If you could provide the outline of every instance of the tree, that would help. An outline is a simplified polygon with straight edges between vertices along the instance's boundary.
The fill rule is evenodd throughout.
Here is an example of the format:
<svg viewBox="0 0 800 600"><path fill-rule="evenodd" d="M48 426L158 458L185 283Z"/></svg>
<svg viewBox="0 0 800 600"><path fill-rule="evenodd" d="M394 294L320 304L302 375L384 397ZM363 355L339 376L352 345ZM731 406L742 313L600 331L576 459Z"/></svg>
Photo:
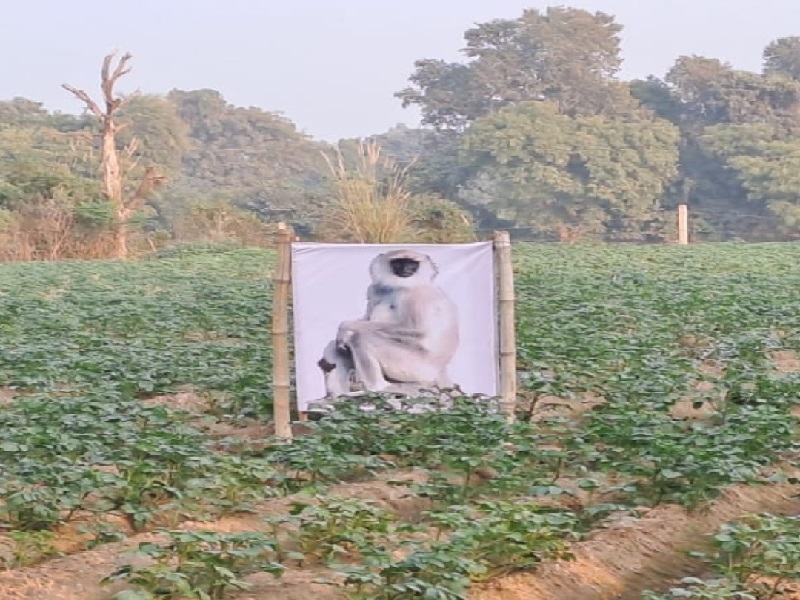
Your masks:
<svg viewBox="0 0 800 600"><path fill-rule="evenodd" d="M319 219L327 197L325 164L320 151L329 148L298 131L294 123L281 115L256 108L233 107L215 90L204 89L188 91L172 90L168 97L189 129L190 147L183 157L182 168L183 176L176 186L187 192L213 196L218 193L236 197L236 206L255 212L266 220L281 220L293 223L300 232Z"/></svg>
<svg viewBox="0 0 800 600"><path fill-rule="evenodd" d="M602 116L572 117L560 114L556 104L529 102L506 108L478 120L465 135L463 143L464 157L474 163L485 180L495 186L507 200L500 208L500 215L512 218L520 225L529 225L541 234L555 235L564 240L587 235L601 235L608 231L618 236L638 238L657 233L663 219L659 202L666 186L677 174L678 130L668 122L658 119L648 121L616 119Z"/></svg>
<svg viewBox="0 0 800 600"><path fill-rule="evenodd" d="M770 125L749 125L719 125L707 128L701 139L703 149L721 161L728 172L732 174L746 193L746 197L753 207L749 211L774 217L773 227L777 225L785 232L800 233L800 138L782 139Z"/></svg>
<svg viewBox="0 0 800 600"><path fill-rule="evenodd" d="M402 165L407 165L418 160L428 149L430 144L436 137L436 133L430 129L414 128L401 123L384 132L369 136L365 141L370 142L375 141L380 146L383 154ZM354 152L357 156L360 139L349 139L339 141L340 148L343 145L349 146L349 152Z"/></svg>
<svg viewBox="0 0 800 600"><path fill-rule="evenodd" d="M0 130L0 207L16 209L29 200L52 198L58 190L70 197L75 198L76 202L96 200L100 191L95 179L81 175L91 160L88 154L89 149L52 129L28 127L9 127Z"/></svg>
<svg viewBox="0 0 800 600"><path fill-rule="evenodd" d="M404 106L417 105L422 111L423 123L439 129L462 132L474 120L500 108L526 101L546 99L558 105L559 112L570 115L625 114L637 111L638 105L625 85L615 80L621 64L619 35L622 29L608 14L563 7L550 7L543 12L533 9L526 10L520 18L495 20L478 25L464 33L467 45L462 51L471 62L464 64L425 59L415 62L416 71L410 77L411 86L397 93Z"/></svg>
<svg viewBox="0 0 800 600"><path fill-rule="evenodd" d="M763 53L764 65L764 73L768 75L782 75L800 81L800 36L791 36L777 39L769 44L765 49Z"/></svg>
<svg viewBox="0 0 800 600"><path fill-rule="evenodd" d="M464 52L473 62L476 79L489 92L494 108L542 97L558 104L560 112L567 114L600 114L606 112L611 88L609 84L621 68L620 43L621 25L617 24L612 16L601 12L591 13L585 10L558 6L547 8L544 13L534 9L525 10L520 18L513 20L495 20L468 30L465 35L467 46Z"/></svg>
<svg viewBox="0 0 800 600"><path fill-rule="evenodd" d="M43 103L20 97L15 97L10 100L0 101L0 127L21 126L28 126L44 124L48 124L50 117L50 113L44 108Z"/></svg>
<svg viewBox="0 0 800 600"><path fill-rule="evenodd" d="M119 110L119 120L125 123L125 127L118 131L117 147L128 148L135 145L135 159L138 165L157 165L172 181L180 175L183 159L191 147L189 136L189 127L179 114L174 104L164 97L150 94L137 94L130 97Z"/></svg>
<svg viewBox="0 0 800 600"><path fill-rule="evenodd" d="M422 112L422 124L433 126L437 130L463 132L471 122L490 111L492 107L492 97L489 90L480 84L472 66L456 63L448 63L441 60L423 59L415 62L415 72L408 78L412 85L396 93L395 96L401 100L403 109L416 104Z"/></svg>
<svg viewBox="0 0 800 600"><path fill-rule="evenodd" d="M89 167L96 164L93 160L91 150L84 141L45 126L26 121L28 126L0 126L0 260L25 260L98 257L102 256L106 246L97 226L98 211L104 205L99 183Z"/></svg>
<svg viewBox="0 0 800 600"><path fill-rule="evenodd" d="M671 87L682 108L682 118L687 126L700 127L725 123L739 124L752 123L769 123L793 135L800 130L800 83L778 76L764 75L733 69L728 63L697 56L681 56L667 74L665 80Z"/></svg>
<svg viewBox="0 0 800 600"><path fill-rule="evenodd" d="M9 127L21 127L25 128L38 127L52 129L64 133L77 131L87 127L87 120L83 117L55 112L51 113L45 109L43 103L21 97L15 97L10 100L0 101L0 128Z"/></svg>
<svg viewBox="0 0 800 600"><path fill-rule="evenodd" d="M743 178L732 175L731 148L711 152L709 144L711 137L725 138L728 143L735 143L729 132L766 128L772 140L790 141L800 136L800 83L778 72L774 65L763 74L733 69L731 65L716 59L699 56L680 56L663 80L654 78L631 83L632 93L648 108L679 126L681 131L680 158L680 177L676 185L668 191L669 201L689 201L693 206L693 215L705 220L710 230L722 229L729 235L746 235L753 230L752 222L738 216L766 211L765 205L752 201Z"/></svg>
<svg viewBox="0 0 800 600"><path fill-rule="evenodd" d="M101 85L103 101L103 108L84 91L67 84L61 86L84 103L89 112L96 117L100 125L101 147L101 179L104 195L114 208L115 216L115 256L121 260L128 257L128 239L130 219L145 203L150 194L166 180L156 166L148 166L138 183L130 189L126 189L126 172L121 165L120 153L117 147L117 134L125 126L117 123L118 113L132 97L124 98L115 96L115 86L119 79L131 70L128 64L133 55L127 53L123 55L112 71L112 62L117 53L111 53L104 58L101 70ZM125 150L129 157L135 153L139 141L134 138Z"/></svg>
<svg viewBox="0 0 800 600"><path fill-rule="evenodd" d="M248 246L273 247L276 228L260 220L255 213L237 208L228 200L221 198L213 201L193 201L189 203L189 209L184 216L175 223L174 232L177 239L185 242L200 241L216 243L237 243Z"/></svg>
<svg viewBox="0 0 800 600"><path fill-rule="evenodd" d="M496 183L478 170L474 161L464 159L460 151L462 135L467 135L474 124L502 109L533 101L548 101L560 114L576 117L599 115L630 120L650 119L650 115L631 94L628 84L615 80L621 64L619 35L622 29L609 14L564 7L551 7L543 11L529 9L516 19L499 19L479 24L465 32L466 47L462 51L468 62L454 63L431 59L417 61L408 87L396 93L404 106L418 106L422 113L422 123L434 129L425 139L424 150L409 175L409 184L417 192L435 194L468 206L479 220L480 226L491 227L503 223L489 206L496 206Z"/></svg>
<svg viewBox="0 0 800 600"><path fill-rule="evenodd" d="M669 121L677 125L681 125L683 105L668 83L652 75L643 80L634 80L629 83L629 88L633 97L640 102L642 106L652 111L656 116Z"/></svg>
<svg viewBox="0 0 800 600"><path fill-rule="evenodd" d="M414 238L417 243L464 243L476 241L475 224L470 214L455 202L430 194L414 194L411 198L411 226L416 232Z"/></svg>

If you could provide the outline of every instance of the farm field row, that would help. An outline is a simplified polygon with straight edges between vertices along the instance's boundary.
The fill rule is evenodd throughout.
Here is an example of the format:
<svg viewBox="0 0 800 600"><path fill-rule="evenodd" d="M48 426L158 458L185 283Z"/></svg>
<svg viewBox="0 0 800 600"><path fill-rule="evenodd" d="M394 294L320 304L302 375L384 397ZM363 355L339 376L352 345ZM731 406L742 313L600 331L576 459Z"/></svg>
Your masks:
<svg viewBox="0 0 800 600"><path fill-rule="evenodd" d="M299 425L294 444L280 444L271 438L269 306L272 254L254 250L190 252L135 262L76 262L0 265L0 565L0 599L129 600L160 598L294 599L523 598L558 598L659 598L681 584L683 597L728 598L734 585L764 599L772 588L786 590L800 559L787 539L797 538L796 472L798 430L794 414L800 387L800 246L791 244L721 244L684 247L515 245L519 365L522 391L517 423L508 426L485 398L461 397L448 412L424 415L345 409L321 421ZM720 533L721 557L684 559L671 536L698 526L705 534ZM641 572L647 544L630 532L638 531L676 564L654 564L652 577L626 578L625 561ZM743 551L757 537L775 560L758 562ZM713 555L714 547L687 537L679 544ZM754 521L748 513L776 513Z"/></svg>

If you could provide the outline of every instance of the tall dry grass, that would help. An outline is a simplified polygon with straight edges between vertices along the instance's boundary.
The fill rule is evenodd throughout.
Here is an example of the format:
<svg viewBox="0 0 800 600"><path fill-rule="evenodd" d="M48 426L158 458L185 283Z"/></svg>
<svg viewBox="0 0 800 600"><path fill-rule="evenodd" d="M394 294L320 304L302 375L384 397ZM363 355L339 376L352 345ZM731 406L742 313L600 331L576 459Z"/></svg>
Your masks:
<svg viewBox="0 0 800 600"><path fill-rule="evenodd" d="M418 233L414 225L414 211L412 194L407 187L408 171L411 165L400 167L391 159L382 155L380 145L376 142L366 142L360 141L355 165L350 167L339 148L334 159L323 153L331 173L336 196L317 231L318 237L325 240L348 241L363 243L396 243L414 240Z"/></svg>
<svg viewBox="0 0 800 600"><path fill-rule="evenodd" d="M113 238L107 230L86 228L77 221L69 199L56 193L53 198L40 198L32 199L17 211L0 210L0 262L29 261L52 261L66 259L88 259L107 258L113 247Z"/></svg>

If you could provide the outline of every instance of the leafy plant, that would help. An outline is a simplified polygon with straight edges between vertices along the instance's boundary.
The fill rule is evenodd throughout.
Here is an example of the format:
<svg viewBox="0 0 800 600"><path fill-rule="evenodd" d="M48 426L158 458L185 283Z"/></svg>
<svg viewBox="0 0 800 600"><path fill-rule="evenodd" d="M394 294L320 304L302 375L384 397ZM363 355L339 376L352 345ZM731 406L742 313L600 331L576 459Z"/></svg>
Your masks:
<svg viewBox="0 0 800 600"><path fill-rule="evenodd" d="M421 548L413 550L403 558L394 560L386 556L373 560L371 565L341 566L338 571L342 578L346 596L354 600L403 600L417 598L430 598L438 600L464 600L472 578L485 571L484 567L470 559L458 555L445 543L436 543L427 548Z"/></svg>
<svg viewBox="0 0 800 600"><path fill-rule="evenodd" d="M265 571L279 578L284 570L283 566L273 560L276 548L276 542L257 533L220 534L208 531L161 531L170 540L165 544L145 542L139 544L138 554L153 560L154 564L147 566L124 565L103 579L104 583L120 580L128 581L134 588L119 593L114 597L118 600L161 598L167 599L192 598L200 600L217 600L223 598L230 589L247 589L247 584L241 579L243 575L257 571Z"/></svg>
<svg viewBox="0 0 800 600"><path fill-rule="evenodd" d="M55 533L48 531L13 531L6 534L11 543L8 555L1 551L4 549L0 546L0 563L7 569L30 566L56 554L53 544Z"/></svg>
<svg viewBox="0 0 800 600"><path fill-rule="evenodd" d="M712 579L706 580L694 577L688 577L681 580L681 586L671 588L666 594L662 594L646 590L642 595L642 600L668 600L678 598L683 598L697 600L758 600L758 597L744 590L739 583L725 579Z"/></svg>
<svg viewBox="0 0 800 600"><path fill-rule="evenodd" d="M720 600L731 598L746 600L768 600L781 596L789 582L800 580L800 516L778 516L766 513L748 515L736 521L725 523L713 537L714 552L692 552L691 555L704 560L715 574L714 578L702 579L692 577L682 579L682 586L670 589L668 596L647 591L642 598L646 600L664 600L668 598L694 598L706 600Z"/></svg>
<svg viewBox="0 0 800 600"><path fill-rule="evenodd" d="M734 522L724 524L713 539L719 551L713 560L722 573L734 579L750 589L757 590L759 596L768 600L778 595L788 581L800 581L800 516L778 516L770 514L757 514L745 517ZM767 582L758 580L768 578Z"/></svg>
<svg viewBox="0 0 800 600"><path fill-rule="evenodd" d="M571 558L568 548L569 543L579 539L578 520L575 514L569 511L547 509L533 504L513 501L479 501L474 506L452 507L446 512L427 513L427 517L437 529L437 540L446 530L453 552L469 559L482 566L483 570L476 579L486 580L511 572L530 568L549 558Z"/></svg>
<svg viewBox="0 0 800 600"><path fill-rule="evenodd" d="M267 518L279 532L287 523L297 528L292 533L293 542L297 544L300 554L299 558L305 563L321 560L329 561L350 556L367 554L382 539L403 528L398 525L395 516L367 501L353 498L327 497L317 495L314 504L303 502L293 502L288 517Z"/></svg>

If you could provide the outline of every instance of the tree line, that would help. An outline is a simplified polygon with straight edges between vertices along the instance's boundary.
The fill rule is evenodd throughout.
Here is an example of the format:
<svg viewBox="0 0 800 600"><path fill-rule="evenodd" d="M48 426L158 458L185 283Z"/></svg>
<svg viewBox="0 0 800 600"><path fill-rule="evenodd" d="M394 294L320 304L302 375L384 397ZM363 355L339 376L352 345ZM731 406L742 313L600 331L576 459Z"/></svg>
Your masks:
<svg viewBox="0 0 800 600"><path fill-rule="evenodd" d="M130 56L106 64L97 101L89 93L64 85L87 109L79 116L48 111L37 101L20 98L0 102L0 255L7 259L121 255L120 230L131 233L131 245L153 249L177 241L207 240L258 243L269 238L271 224L287 221L304 237L364 241L469 238L476 229L511 228L533 239L569 241L588 239L658 242L675 238L674 208L681 202L690 205L694 234L709 239L795 239L800 228L800 37L781 37L764 48L762 72L741 71L715 58L681 55L664 76L628 81L620 80L622 27L612 15L561 6L527 10L518 18L493 20L467 29L460 63L427 58L415 62L407 87L395 93L401 105L419 107L422 116L418 127L398 126L363 140L345 139L331 145L307 137L286 117L266 110L233 106L216 90L173 90L165 95L117 95L112 87L128 71ZM109 139L108 113L113 108L113 134ZM109 173L118 179L110 188Z"/></svg>

